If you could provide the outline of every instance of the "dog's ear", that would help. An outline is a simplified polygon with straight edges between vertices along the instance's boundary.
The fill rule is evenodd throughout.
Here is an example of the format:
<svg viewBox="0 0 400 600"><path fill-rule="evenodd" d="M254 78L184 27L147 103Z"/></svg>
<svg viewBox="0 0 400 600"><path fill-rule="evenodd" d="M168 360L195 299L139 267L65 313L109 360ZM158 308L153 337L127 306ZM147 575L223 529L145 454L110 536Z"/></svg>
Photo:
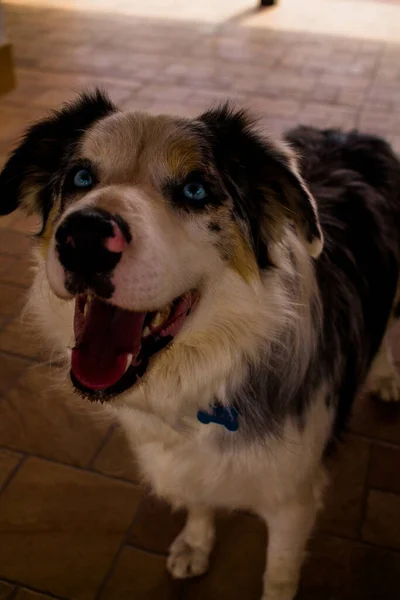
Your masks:
<svg viewBox="0 0 400 600"><path fill-rule="evenodd" d="M107 97L97 89L94 93L85 93L81 95L74 101L63 106L60 110L53 113L48 117L36 123L29 128L18 146L10 156L0 175L0 215L5 215L11 213L19 206L30 212L39 212L45 219L51 208L54 176L87 128L97 120L117 110Z"/></svg>
<svg viewBox="0 0 400 600"><path fill-rule="evenodd" d="M206 112L200 117L200 121L205 123L214 160L230 195L234 201L236 211L249 223L258 260L262 262L262 253L266 251L267 240L262 230L262 224L265 219L269 220L269 232L277 233L283 220L290 220L296 225L299 236L312 257L317 257L323 249L323 237L319 222L316 202L297 169L295 157L287 148L279 146L270 140L259 135L254 123L243 110L235 110L229 104Z"/></svg>

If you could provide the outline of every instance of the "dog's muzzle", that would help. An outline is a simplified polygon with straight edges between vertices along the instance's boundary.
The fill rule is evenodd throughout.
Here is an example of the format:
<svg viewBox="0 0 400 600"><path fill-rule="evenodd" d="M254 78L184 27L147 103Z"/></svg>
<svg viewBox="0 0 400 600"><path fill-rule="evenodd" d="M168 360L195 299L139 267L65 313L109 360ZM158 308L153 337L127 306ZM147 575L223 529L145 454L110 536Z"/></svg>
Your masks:
<svg viewBox="0 0 400 600"><path fill-rule="evenodd" d="M81 293L91 288L99 296L106 297L110 295L110 276L120 260L123 252L131 240L128 224L118 215L112 215L106 211L89 207L71 214L61 223L56 232L56 249L59 260L66 273L66 287L72 294Z"/></svg>

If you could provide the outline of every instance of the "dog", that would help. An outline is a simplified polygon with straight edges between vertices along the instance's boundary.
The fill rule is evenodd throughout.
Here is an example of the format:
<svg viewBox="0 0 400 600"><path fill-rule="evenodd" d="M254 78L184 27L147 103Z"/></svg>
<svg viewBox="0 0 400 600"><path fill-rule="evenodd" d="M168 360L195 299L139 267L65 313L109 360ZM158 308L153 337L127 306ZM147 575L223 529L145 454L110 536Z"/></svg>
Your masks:
<svg viewBox="0 0 400 600"><path fill-rule="evenodd" d="M29 128L0 175L0 211L4 216L19 208L41 215L42 227L35 244L36 275L29 296L28 311L52 348L63 358L65 383L89 401L100 402L121 424L136 455L144 480L175 508L187 509L187 524L171 546L166 566L175 579L205 573L214 541L213 513L217 508L251 510L265 520L269 535L262 600L292 600L297 592L303 556L327 482L325 457L345 426L353 400L369 376L373 391L386 401L400 400L400 382L387 347L386 332L399 314L400 162L385 140L360 133L297 127L278 144L262 133L246 112L225 103L193 119L118 110L102 91L86 93Z"/></svg>

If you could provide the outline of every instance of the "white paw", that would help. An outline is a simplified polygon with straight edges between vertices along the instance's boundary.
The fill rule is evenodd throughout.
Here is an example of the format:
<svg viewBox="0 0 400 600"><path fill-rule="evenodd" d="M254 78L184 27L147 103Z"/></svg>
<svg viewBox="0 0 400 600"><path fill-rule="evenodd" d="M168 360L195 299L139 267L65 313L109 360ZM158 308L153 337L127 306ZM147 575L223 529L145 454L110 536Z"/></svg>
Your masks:
<svg viewBox="0 0 400 600"><path fill-rule="evenodd" d="M396 373L394 373L386 376L382 376L374 381L371 386L371 392L385 402L400 402L400 376Z"/></svg>
<svg viewBox="0 0 400 600"><path fill-rule="evenodd" d="M261 599L262 600L294 600L296 595L289 593L289 595L283 592L281 593L268 593L263 595Z"/></svg>
<svg viewBox="0 0 400 600"><path fill-rule="evenodd" d="M294 600L296 596L297 592L297 584L294 584L292 582L271 584L267 586L261 599L262 600Z"/></svg>
<svg viewBox="0 0 400 600"><path fill-rule="evenodd" d="M168 570L174 578L181 579L200 575L206 572L208 568L209 558L209 552L200 548L195 548L189 545L182 536L178 536L172 544L170 548L169 555L167 561L167 566Z"/></svg>

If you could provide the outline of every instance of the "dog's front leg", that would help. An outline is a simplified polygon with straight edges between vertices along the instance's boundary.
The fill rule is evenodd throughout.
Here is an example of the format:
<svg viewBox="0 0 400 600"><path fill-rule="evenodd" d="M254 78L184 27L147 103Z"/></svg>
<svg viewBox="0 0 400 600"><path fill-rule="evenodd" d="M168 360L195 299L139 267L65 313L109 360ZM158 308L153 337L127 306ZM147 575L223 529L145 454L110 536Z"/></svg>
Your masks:
<svg viewBox="0 0 400 600"><path fill-rule="evenodd" d="M318 505L318 501L311 493L307 500L303 498L299 501L295 501L282 505L276 510L263 515L268 527L268 539L267 562L264 578L264 591L262 600L293 600L296 596L306 543L309 537L315 521Z"/></svg>
<svg viewBox="0 0 400 600"><path fill-rule="evenodd" d="M212 510L207 507L197 505L193 505L188 508L188 514L186 523L184 528L171 545L167 562L167 567L172 576L176 578L185 578L200 575L208 570L209 556L213 546L215 536L214 515Z"/></svg>

